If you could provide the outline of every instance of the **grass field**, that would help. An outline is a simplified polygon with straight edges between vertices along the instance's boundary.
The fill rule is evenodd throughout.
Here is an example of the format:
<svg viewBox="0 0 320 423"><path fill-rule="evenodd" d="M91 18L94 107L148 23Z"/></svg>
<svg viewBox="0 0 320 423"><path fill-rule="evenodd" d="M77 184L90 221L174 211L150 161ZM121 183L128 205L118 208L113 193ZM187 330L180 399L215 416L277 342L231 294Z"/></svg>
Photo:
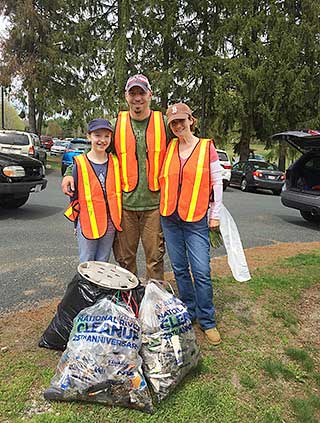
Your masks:
<svg viewBox="0 0 320 423"><path fill-rule="evenodd" d="M49 156L48 154L47 161L47 168L53 169L55 170L59 170L60 172L61 166L61 160L62 156Z"/></svg>
<svg viewBox="0 0 320 423"><path fill-rule="evenodd" d="M17 313L9 318L2 315L0 371L1 375L0 398L0 422L66 423L142 423L146 422L173 423L197 422L206 423L320 423L320 384L319 323L320 251L311 251L288 258L274 259L272 264L265 265L262 256L260 266L252 272L254 278L248 283L237 283L229 277L218 277L214 279L217 318L224 342L218 347L211 347L204 341L202 333L196 329L201 351L201 358L198 366L169 397L157 406L153 415L127 409L82 403L50 403L43 400L42 393L49 385L60 356L58 352L37 348L37 340L52 317L55 308L35 310L30 314Z"/></svg>

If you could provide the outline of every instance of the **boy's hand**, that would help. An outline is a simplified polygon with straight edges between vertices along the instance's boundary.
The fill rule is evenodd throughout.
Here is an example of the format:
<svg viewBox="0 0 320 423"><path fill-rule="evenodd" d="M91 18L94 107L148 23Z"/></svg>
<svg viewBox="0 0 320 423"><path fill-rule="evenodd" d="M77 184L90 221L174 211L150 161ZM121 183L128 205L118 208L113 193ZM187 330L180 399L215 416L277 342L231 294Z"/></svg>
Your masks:
<svg viewBox="0 0 320 423"><path fill-rule="evenodd" d="M63 193L71 197L74 195L75 186L74 185L74 178L71 176L65 176L62 181L61 186Z"/></svg>

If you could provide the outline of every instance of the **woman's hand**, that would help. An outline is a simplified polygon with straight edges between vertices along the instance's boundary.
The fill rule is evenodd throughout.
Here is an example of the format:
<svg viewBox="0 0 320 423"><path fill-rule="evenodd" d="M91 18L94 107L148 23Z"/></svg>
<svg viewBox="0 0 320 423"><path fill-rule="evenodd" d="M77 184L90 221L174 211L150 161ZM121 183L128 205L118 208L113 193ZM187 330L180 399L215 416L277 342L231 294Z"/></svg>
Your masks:
<svg viewBox="0 0 320 423"><path fill-rule="evenodd" d="M219 230L220 226L220 220L218 219L209 219L209 229L213 231L215 231Z"/></svg>

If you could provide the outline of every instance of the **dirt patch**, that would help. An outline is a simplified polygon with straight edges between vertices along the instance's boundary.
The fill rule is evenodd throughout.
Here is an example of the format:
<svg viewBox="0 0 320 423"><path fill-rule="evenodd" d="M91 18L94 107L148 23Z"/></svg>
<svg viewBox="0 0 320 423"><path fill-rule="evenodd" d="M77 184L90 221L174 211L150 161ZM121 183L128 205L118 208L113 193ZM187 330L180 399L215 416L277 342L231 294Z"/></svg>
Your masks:
<svg viewBox="0 0 320 423"><path fill-rule="evenodd" d="M258 247L246 249L245 253L248 265L251 272L260 267L270 266L273 263L279 259L293 256L310 251L320 249L320 242L313 242L309 243L277 243L267 246ZM227 264L227 260L226 255L222 257L217 257L212 259L212 267L213 273L219 276L232 276L230 269Z"/></svg>
<svg viewBox="0 0 320 423"><path fill-rule="evenodd" d="M319 330L320 326L320 284L315 286L314 286L303 293L302 297L297 307L297 313L301 326L301 330L298 335L298 339L303 343L310 343L319 348L320 348Z"/></svg>
<svg viewBox="0 0 320 423"><path fill-rule="evenodd" d="M5 354L11 350L23 352L24 351L31 351L38 348L37 346L39 338L48 325L54 315L59 299L55 299L36 308L28 309L17 312L7 313L2 316L0 331L0 354ZM252 272L257 268L271 265L278 259L292 256L309 251L315 250L320 248L320 242L314 242L312 243L278 243L273 245L248 249L245 252L250 271ZM301 336L312 338L315 344L319 345L318 332L313 329L320 326L320 319L319 315L320 301L319 286L308 290L304 294L299 306L299 320L301 321L303 329ZM214 274L221 277L231 275L227 262L227 257L212 258L212 267ZM172 274L166 273L166 278L172 281Z"/></svg>

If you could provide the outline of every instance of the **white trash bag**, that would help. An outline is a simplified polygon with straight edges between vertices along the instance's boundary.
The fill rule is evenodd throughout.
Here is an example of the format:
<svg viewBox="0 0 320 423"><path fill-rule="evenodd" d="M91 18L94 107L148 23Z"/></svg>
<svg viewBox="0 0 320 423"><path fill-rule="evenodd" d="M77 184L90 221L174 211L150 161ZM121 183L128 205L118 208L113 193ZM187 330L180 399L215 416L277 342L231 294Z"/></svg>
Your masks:
<svg viewBox="0 0 320 423"><path fill-rule="evenodd" d="M199 350L196 342L196 338L186 306L176 297L164 289L153 282L149 282L145 290L145 294L140 306L139 318L141 323L142 331L142 341L141 354L143 361L143 371L153 390L154 391L158 401L164 399L172 390L185 376L189 371L197 365L199 356Z"/></svg>
<svg viewBox="0 0 320 423"><path fill-rule="evenodd" d="M58 364L56 373L51 382L51 386L44 393L45 398L49 400L60 400L71 401L76 400L103 403L109 405L116 405L143 410L149 412L153 411L152 400L141 367L141 358L138 354L141 346L141 328L137 319L131 309L123 303L117 304L107 298L103 298L92 306L82 310L75 318L67 347Z"/></svg>
<svg viewBox="0 0 320 423"><path fill-rule="evenodd" d="M233 218L224 205L222 203L221 207L220 220L220 229L224 244L227 253L228 263L234 278L235 279L240 282L244 282L250 280L251 278L248 267L242 244L238 230Z"/></svg>

